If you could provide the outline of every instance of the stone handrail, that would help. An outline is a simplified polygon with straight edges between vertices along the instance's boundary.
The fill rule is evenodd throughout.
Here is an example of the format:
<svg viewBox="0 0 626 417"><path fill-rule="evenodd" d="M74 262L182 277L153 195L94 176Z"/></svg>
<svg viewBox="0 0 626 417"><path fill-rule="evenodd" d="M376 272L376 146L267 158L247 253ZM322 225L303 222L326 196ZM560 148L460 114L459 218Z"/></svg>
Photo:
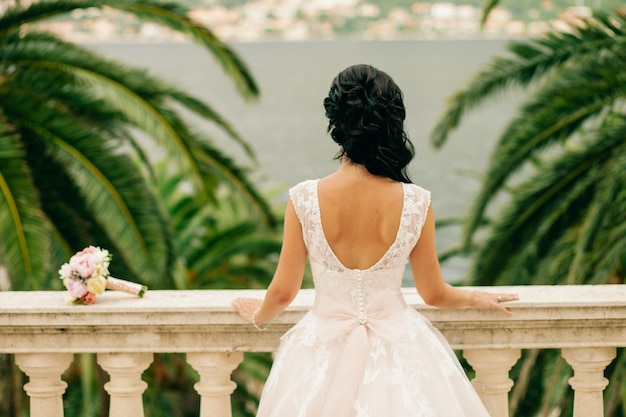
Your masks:
<svg viewBox="0 0 626 417"><path fill-rule="evenodd" d="M111 377L105 388L110 397L110 417L143 416L142 394L148 385L140 378L152 361L154 352L186 352L188 362L201 376L195 387L201 399L200 417L231 417L230 396L235 387L229 376L243 359L243 352L276 350L280 336L312 307L314 290L302 290L287 311L277 318L265 332L258 332L240 318L230 305L234 297L263 297L263 290L204 290L199 291L150 291L141 299L122 293L108 292L98 297L97 304L88 306L66 305L65 292L0 292L0 353L13 353L20 369L30 377L24 389L30 397L32 417L63 417L62 396L67 386L60 376L71 364L74 353L97 353L97 362ZM509 379L508 372L520 357L522 348L558 348L575 372L569 383L575 391L574 417L603 417L602 393L608 382L602 374L616 354L616 348L626 346L626 285L604 285L600 286L545 286L481 287L486 291L519 293L520 300L509 304L512 317L493 311L469 309L443 310L426 306L414 289L403 289L407 303L425 315L446 337L454 349L460 349L477 374L472 382L493 417L508 417L508 393L514 382Z"/></svg>

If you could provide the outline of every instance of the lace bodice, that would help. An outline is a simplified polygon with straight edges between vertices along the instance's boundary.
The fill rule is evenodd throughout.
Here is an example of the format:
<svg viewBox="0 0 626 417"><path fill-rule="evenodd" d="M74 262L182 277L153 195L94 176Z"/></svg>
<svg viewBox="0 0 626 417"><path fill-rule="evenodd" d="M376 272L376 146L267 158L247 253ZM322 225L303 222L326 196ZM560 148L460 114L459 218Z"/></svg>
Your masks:
<svg viewBox="0 0 626 417"><path fill-rule="evenodd" d="M333 294L333 297L359 310L367 303L371 295L384 289L399 290L401 286L404 272L411 251L418 240L425 220L430 200L430 192L414 184L403 184L403 205L401 219L395 240L384 255L371 267L363 270L346 268L334 253L326 239L322 228L318 195L318 180L309 180L300 183L289 190L290 197L300 222L316 289L316 293Z"/></svg>

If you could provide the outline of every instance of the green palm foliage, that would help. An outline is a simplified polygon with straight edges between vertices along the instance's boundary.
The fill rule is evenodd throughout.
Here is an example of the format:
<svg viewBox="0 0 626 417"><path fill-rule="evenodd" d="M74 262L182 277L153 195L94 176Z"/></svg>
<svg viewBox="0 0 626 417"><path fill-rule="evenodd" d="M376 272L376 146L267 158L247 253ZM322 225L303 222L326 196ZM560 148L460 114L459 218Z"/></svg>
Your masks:
<svg viewBox="0 0 626 417"><path fill-rule="evenodd" d="M141 20L154 22L184 34L208 50L233 80L240 94L249 99L258 95L258 89L250 73L236 53L216 38L210 30L189 19L179 4L148 1L63 0L36 2L27 7L14 6L0 16L0 234L0 264L7 267L13 290L59 288L55 270L75 251L92 243L105 247L115 255L111 270L114 275L163 287L174 287L176 263L174 233L159 199L151 155L161 152L192 189L191 197L199 205L218 205L218 190L225 187L245 202L252 220L271 225L274 218L266 202L249 180L246 171L216 148L210 137L193 129L183 116L193 114L212 121L252 155L250 150L232 127L207 104L138 68L133 68L104 58L78 45L64 41L54 35L37 30L36 23L77 9L98 8L105 12L113 9L134 15Z"/></svg>
<svg viewBox="0 0 626 417"><path fill-rule="evenodd" d="M55 270L76 250L93 243L108 248L115 256L110 269L115 276L147 283L153 288L185 288L264 287L269 282L279 248L275 217L265 200L248 178L248 171L219 150L206 134L197 131L185 120L190 114L213 122L242 147L253 161L252 151L231 126L207 104L142 70L108 60L82 47L37 29L36 23L78 9L97 8L106 13L113 8L182 33L208 50L232 79L239 94L249 100L259 95L257 86L242 60L210 31L189 19L184 8L174 2L74 0L70 1L41 1L22 8L19 3L0 16L0 237L0 264L8 269L12 290L60 288ZM198 399L192 387L197 377L180 354L159 354L145 377L158 395L145 397L149 413L162 416L197 415ZM107 406L102 386L107 377L96 365L92 354L82 354L63 377L70 382L65 404L67 415L105 415ZM258 380L265 378L272 358L266 354L249 355L233 377L240 385L233 398L237 415L252 415L258 397ZM7 354L1 366L11 375L9 386L0 388L10 400L0 406L0 411L17 416L25 413L21 376ZM161 163L153 155L167 155Z"/></svg>
<svg viewBox="0 0 626 417"><path fill-rule="evenodd" d="M178 254L177 263L178 271L176 285L176 289L265 288L272 278L281 244L280 236L276 230L254 223L246 211L246 201L240 194L224 189L220 193L220 207L199 204L180 173L172 173L170 164L159 164L155 172L159 186L159 196L168 214L170 228L176 231L174 237L174 253Z"/></svg>
<svg viewBox="0 0 626 417"><path fill-rule="evenodd" d="M514 88L526 89L528 93L517 114L506 126L493 152L480 189L468 213L461 246L475 258L467 281L479 285L572 284L624 283L626 275L626 10L610 12L598 12L563 31L554 31L533 39L509 43L510 56L496 58L473 78L464 88L453 95L432 133L432 141L437 146L443 145L451 131L458 127L464 114L476 108L487 99ZM517 380L510 402L515 416L571 415L572 399L567 380L571 372L557 351L527 351L514 372ZM623 389L625 353L620 351L616 360L606 371L611 382L606 392L606 413L615 417L626 416L626 394Z"/></svg>

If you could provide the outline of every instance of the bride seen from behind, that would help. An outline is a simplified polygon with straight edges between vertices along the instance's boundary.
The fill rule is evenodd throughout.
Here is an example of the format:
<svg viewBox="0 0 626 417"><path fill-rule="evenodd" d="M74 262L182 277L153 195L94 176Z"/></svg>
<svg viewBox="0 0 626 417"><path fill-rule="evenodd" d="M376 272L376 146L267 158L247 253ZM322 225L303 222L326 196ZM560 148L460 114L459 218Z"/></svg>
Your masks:
<svg viewBox="0 0 626 417"><path fill-rule="evenodd" d="M405 108L401 91L389 75L369 65L354 65L337 74L324 101L331 137L340 146L338 170L322 179L305 181L291 188L285 214L283 244L276 272L263 300L244 298L234 300L233 305L243 317L261 331L290 304L300 289L307 260L311 264L316 294L314 306L298 323L283 336L260 401L257 417L410 417L489 417L447 342L425 317L406 305L400 291L405 265L409 260L416 289L427 304L442 308L472 307L510 313L501 303L516 300L518 296L457 288L445 282L442 276L435 247L435 224L430 192L412 183L407 174L407 167L414 154L413 146L404 131Z"/></svg>

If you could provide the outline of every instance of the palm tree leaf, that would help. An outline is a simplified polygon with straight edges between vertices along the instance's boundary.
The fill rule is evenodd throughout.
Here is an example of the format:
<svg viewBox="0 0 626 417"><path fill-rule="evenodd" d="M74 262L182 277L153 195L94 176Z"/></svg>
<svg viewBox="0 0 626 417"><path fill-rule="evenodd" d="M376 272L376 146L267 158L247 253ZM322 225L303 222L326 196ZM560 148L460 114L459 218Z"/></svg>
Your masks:
<svg viewBox="0 0 626 417"><path fill-rule="evenodd" d="M246 176L247 172L217 150L209 138L195 133L181 116L190 112L214 123L231 138L254 160L253 152L231 125L209 106L143 71L121 65L51 35L37 32L37 26L30 24L76 10L94 7L107 12L111 7L145 21L152 21L183 33L212 53L246 99L257 97L258 89L246 67L234 51L217 39L211 31L196 24L186 16L186 10L175 2L163 4L150 0L45 0L11 8L0 19L0 237L0 264L10 266L12 276L21 280L12 289L35 287L24 280L26 267L37 270L36 280L41 287L58 289L60 285L56 269L74 251L86 244L105 246L115 255L110 272L123 278L150 282L151 286L185 288L195 271L185 269L187 242L195 252L215 230L243 221L254 225L252 232L222 240L227 247L216 250L221 259L213 259L214 270L200 278L202 285L222 286L231 282L243 287L250 274L266 283L270 278L277 244L267 232L274 215ZM168 153L168 172L180 178L178 185L153 169L154 149ZM20 227L28 249L41 257L31 262L13 255L25 255L19 240L4 233L9 227L18 232ZM165 414L180 413L182 400L169 396L161 403L173 409L162 410ZM71 401L93 391L84 386L67 394ZM157 192L160 185L165 185L172 199L159 201ZM83 412L92 413L103 403L99 394ZM232 209L228 206L245 200L252 202L252 212L248 207ZM41 218L36 222L29 218L31 208ZM184 381L190 387L192 382L183 369ZM176 225L181 225L184 233L177 237ZM255 392L249 392L246 401L255 400ZM39 227L40 233L32 233L34 227ZM262 214L250 217L256 210Z"/></svg>
<svg viewBox="0 0 626 417"><path fill-rule="evenodd" d="M69 73L51 71L44 65L32 66L28 64L34 57L40 62L54 61L60 57L70 55L68 66L75 62L96 62L96 67L101 64L100 58L70 43L65 42L49 34L35 32L22 35L9 36L5 45L3 59L0 63L0 71L7 70L6 75L11 80L10 87L12 91L20 91L24 94L37 95L42 102L51 101L64 108L70 108L84 118L89 118L92 123L107 129L114 130L117 137L131 147L134 153L133 157L144 167L150 179L154 182L154 174L145 152L137 143L129 132L114 123L110 123L111 119L117 122L124 119L124 115L97 97L82 90L77 90L66 87L76 81ZM131 79L142 78L143 72L140 72ZM145 77L146 82L152 83L151 77ZM134 82L132 88L141 87ZM125 74L115 74L120 78ZM15 72L16 67L21 70Z"/></svg>
<svg viewBox="0 0 626 417"><path fill-rule="evenodd" d="M86 202L92 207L94 217L119 250L116 256L122 257L135 273L135 277L141 277L153 283L163 278L167 271L168 249L164 227L164 221L156 209L158 205L150 191L146 189L140 175L129 168L133 164L128 160L114 154L115 149L103 150L91 153L77 143L75 147L59 138L47 147L53 158L65 167L67 173L71 176ZM101 167L107 167L105 172Z"/></svg>
<svg viewBox="0 0 626 417"><path fill-rule="evenodd" d="M498 93L513 87L532 87L531 95L502 136L494 153L481 190L469 214L462 244L467 250L471 240L484 239L477 252L472 270L472 284L500 285L523 284L588 284L623 283L626 278L626 126L623 112L626 93L626 9L610 12L596 12L593 17L559 32L553 31L533 40L509 43L508 49L512 57L497 58L466 87L455 95L433 131L432 139L437 147L444 142L466 112ZM572 415L572 392L567 382L572 372L556 351L542 350L535 361L524 359L520 362L527 375L514 388L513 406L518 403L514 415ZM606 392L608 415L624 414L624 391L619 382ZM623 380L623 353L605 372L612 382ZM478 224L487 216L488 206L496 197L501 210L483 230ZM491 9L497 4L498 0L486 0L483 22Z"/></svg>
<svg viewBox="0 0 626 417"><path fill-rule="evenodd" d="M237 251L237 246L244 236L252 236L256 230L255 226L247 222L243 222L229 227L224 227L209 236L203 243L203 247L199 247L189 251L187 257L189 264L194 270L201 271L209 270L215 268L231 255Z"/></svg>
<svg viewBox="0 0 626 417"><path fill-rule="evenodd" d="M503 134L491 158L491 163L480 191L471 209L463 241L467 245L474 230L478 227L488 204L503 185L525 162L547 148L555 145L568 138L587 121L601 113L607 107L626 96L626 88L615 88L615 84L626 83L626 70L622 68L615 68L596 64L561 72L561 78L546 86L536 93L535 97L522 109L520 116L513 120ZM559 114L560 118L553 118L554 114Z"/></svg>
<svg viewBox="0 0 626 417"><path fill-rule="evenodd" d="M486 0L484 5L483 6L481 18L480 23L481 27L483 27L487 20L491 12L500 2L500 0Z"/></svg>
<svg viewBox="0 0 626 417"><path fill-rule="evenodd" d="M197 164L190 152L192 138L186 126L179 116L164 105L165 99L178 101L182 105L204 117L208 117L240 144L244 143L232 127L208 106L159 80L149 76L143 71L135 70L115 62L104 60L84 49L61 41L49 35L31 34L20 38L19 47L9 49L5 55L7 67L16 67L36 72L46 72L48 77L56 71L59 78L65 76L81 81L91 90L94 96L104 100L130 122L143 130L163 146L169 157L177 159L182 169L195 178L198 197L209 198L208 191L200 186L203 182ZM226 177L239 182L238 187L250 198L250 188L245 186L237 176L244 173L230 173ZM245 145L246 152L252 157L252 150Z"/></svg>
<svg viewBox="0 0 626 417"><path fill-rule="evenodd" d="M13 7L8 7L0 17L0 37L19 32L22 26L41 20L72 11L76 8L71 1L64 1L52 2L41 1L34 2L25 9L19 2Z"/></svg>
<svg viewBox="0 0 626 417"><path fill-rule="evenodd" d="M48 239L48 235L40 208L36 190L32 182L28 166L23 161L23 146L18 142L16 133L5 123L4 119L0 113L0 234L2 241L0 248L0 263L6 267L14 290L33 289L39 289L38 283L43 281L44 268Z"/></svg>
<svg viewBox="0 0 626 417"><path fill-rule="evenodd" d="M169 122L161 110L129 88L101 75L94 72L85 71L75 67L69 67L66 69L70 71L81 81L85 82L91 90L116 108L124 112L125 117L134 125L141 128L153 139L157 139L158 143L164 147L169 157L175 159L185 172L199 184L203 181L196 162L193 157L186 141ZM204 189L198 186L199 191Z"/></svg>
<svg viewBox="0 0 626 417"><path fill-rule="evenodd" d="M246 65L234 51L221 41L207 28L193 21L186 16L187 10L178 3L159 3L140 0L126 1L106 1L106 6L130 12L143 20L152 21L169 27L190 37L199 44L205 46L213 55L229 76L233 78L241 94L246 98L251 99L258 95L259 90Z"/></svg>
<svg viewBox="0 0 626 417"><path fill-rule="evenodd" d="M478 106L485 100L506 89L514 86L527 87L533 82L550 74L562 66L588 62L593 64L599 57L620 53L626 40L626 33L620 27L626 27L626 12L615 11L609 15L599 13L591 19L585 20L586 24L582 26L571 26L566 30L547 34L528 41L510 43L508 49L514 55L510 58L496 57L468 83L467 87L453 94L447 102L446 109L440 117L431 133L431 142L438 147L444 144L451 131L459 126L462 116Z"/></svg>
<svg viewBox="0 0 626 417"><path fill-rule="evenodd" d="M536 278L535 270L536 262L560 235L564 234L567 227L577 222L572 219L578 219L593 199L594 186L603 174L599 169L609 156L622 146L623 138L618 129L613 136L601 136L578 147L570 149L554 161L539 168L535 174L519 185L497 220L492 224L490 236L478 252L471 276L482 283L494 279L502 285L514 282L521 283L524 277ZM507 254L501 252L506 248Z"/></svg>
<svg viewBox="0 0 626 417"><path fill-rule="evenodd" d="M198 146L193 149L193 154L200 165L204 180L213 179L218 179L232 186L247 204L247 207L255 212L260 220L266 225L270 227L275 227L277 223L276 218L271 208L265 199L257 190L253 183L248 180L245 170L236 165L234 161L216 148L210 145L208 141L202 141L197 143Z"/></svg>
<svg viewBox="0 0 626 417"><path fill-rule="evenodd" d="M565 411L563 405L572 403L571 390L568 381L572 374L571 368L567 364L565 360L560 356L558 351L553 350L548 353L553 359L546 372L546 382L544 383L545 391L542 397L541 406L539 415L545 416L553 414L557 410ZM569 415L563 411L562 415Z"/></svg>
<svg viewBox="0 0 626 417"><path fill-rule="evenodd" d="M519 369L519 373L515 378L515 384L511 391L509 405L511 415L515 415L522 399L526 393L531 380L533 368L536 370L537 360L542 350L534 348L536 349L529 349L524 351L522 359L518 362L517 366Z"/></svg>
<svg viewBox="0 0 626 417"><path fill-rule="evenodd" d="M183 174L191 174L196 180L197 196L207 198L217 182L215 178L202 176L197 158L198 152L193 152L191 148L210 150L201 154L205 165L214 163L211 174L221 171L219 177L226 180L238 189L267 222L273 222L271 212L249 182L244 177L245 173L229 159L206 144L198 146L193 143L198 135L193 135L179 116L161 103L163 97L173 97L189 108L200 111L203 116L218 116L207 106L203 106L196 100L167 86L160 85L157 80L147 78L143 80L143 73L131 70L121 73L120 66L98 59L85 51L74 50L74 54L55 55L56 62L47 61L45 57L39 62L32 61L33 49L22 52L31 56L31 61L27 63L20 61L18 53L9 56L13 63L31 68L39 68L48 72L55 70L63 74L68 74L87 84L94 95L109 103L117 111L124 114L128 121L141 128L165 147L168 156L178 159ZM236 133L220 118L216 121L229 132ZM121 81L134 80L141 79L141 85L131 83L121 84ZM145 83L157 84L158 88L151 88ZM49 57L50 51L45 51L45 56ZM36 41L40 42L41 38L37 37Z"/></svg>
<svg viewBox="0 0 626 417"><path fill-rule="evenodd" d="M51 71L24 70L11 74L11 89L3 93L7 102L18 97L29 101L23 106L13 106L6 111L26 126L31 124L44 123L50 120L67 120L65 128L58 123L56 129L69 131L69 135L79 136L77 132L81 131L85 141L101 139L112 139L111 144L116 148L125 141L132 144L126 131L119 128L115 121L122 119L117 111L109 108L106 104L86 91L69 88L73 80L65 74ZM28 156L30 166L40 174L35 176L37 188L47 190L41 196L43 209L51 216L50 228L54 231L53 240L55 250L50 262L57 267L79 248L96 242L107 247L114 253L125 253L100 230L92 225L99 224L80 198L74 198L82 193L77 189L69 190L74 185L71 177L64 176L64 166L56 167L56 162L49 160L37 160L45 152L42 148ZM111 270L123 276L136 276L122 257L118 255ZM143 164L145 173L150 174L151 170L144 157L139 157L138 162ZM126 160L122 163L129 167L140 166ZM132 157L132 151L137 149L131 146L126 157ZM105 164L106 168L117 164ZM134 176L129 171L129 179ZM142 190L148 184L144 183ZM111 227L105 224L105 229ZM148 233L147 240L151 239ZM155 246L154 251L159 252Z"/></svg>
<svg viewBox="0 0 626 417"><path fill-rule="evenodd" d="M617 146L602 166L600 175L606 180L598 181L594 197L590 202L590 206L581 222L581 226L576 244L574 256L567 279L567 284L583 281L588 273L592 269L592 265L584 259L592 252L597 251L601 253L610 249L603 241L606 237L611 235L610 231L614 228L619 226L621 217L625 223L626 219L622 214L626 205L626 199L622 190L626 187L626 140L621 146ZM623 137L626 133L626 117L617 118L618 129L607 132L605 128L601 133L607 134L611 137ZM606 117L607 124L615 118ZM602 141L607 136L602 136L598 139ZM619 246L619 241L615 243Z"/></svg>
<svg viewBox="0 0 626 417"><path fill-rule="evenodd" d="M181 166L186 167L188 173L200 184L201 180L196 164L191 157L184 141L158 110L153 102L160 99L153 93L160 90L151 86L160 85L158 80L147 77L144 71L131 70L117 63L102 59L96 55L80 47L57 40L52 36L28 35L14 48L9 48L5 54L5 65L28 71L32 71L40 74L45 72L48 78L54 75L58 77L67 77L83 83L95 97L105 101L131 123L135 124L164 146L170 156L180 161Z"/></svg>
<svg viewBox="0 0 626 417"><path fill-rule="evenodd" d="M610 377L611 383L605 389L604 399L605 397L605 416L614 416L619 415L619 408L625 398L624 381L626 378L626 351L622 348L617 350L616 359L610 364L606 375Z"/></svg>
<svg viewBox="0 0 626 417"><path fill-rule="evenodd" d="M251 211L259 217L263 224L273 227L276 225L276 220L273 212L264 197L260 195L253 183L247 177L247 171L239 166L229 157L215 147L208 138L200 133L191 131L178 115L166 108L158 108L161 113L187 145L191 155L198 167L205 190L214 190L219 186L225 184L238 193Z"/></svg>
<svg viewBox="0 0 626 417"><path fill-rule="evenodd" d="M193 97L175 90L168 90L167 95L171 97L186 108L214 123L221 128L234 140L240 145L245 152L247 156L256 162L256 158L250 145L244 141L231 125L209 106Z"/></svg>
<svg viewBox="0 0 626 417"><path fill-rule="evenodd" d="M272 256L280 251L280 242L271 235L261 234L258 230L266 228L246 221L242 222L236 213L225 211L222 203L220 212L210 205L199 205L184 187L175 186L180 180L180 175L168 173L164 166L160 166L157 173L164 178L158 181L164 185L159 187L161 197L165 203L173 226L176 230L176 247L178 253L184 254L182 262L187 270L185 282L177 284L184 288L220 288L227 287L245 288L251 285L261 287L270 281L275 267L276 257ZM222 195L227 202L233 195Z"/></svg>
<svg viewBox="0 0 626 417"><path fill-rule="evenodd" d="M240 93L246 98L255 98L258 94L258 87L246 65L234 51L220 40L208 29L191 20L187 15L188 10L179 4L173 2L165 3L148 0L126 0L122 1L104 0L58 0L34 2L25 8L19 7L9 8L0 19L0 36L17 32L26 24L68 13L76 9L99 8L108 7L128 12L145 21L152 21L187 35L197 43L208 49L220 64L225 71L234 81Z"/></svg>
<svg viewBox="0 0 626 417"><path fill-rule="evenodd" d="M24 107L12 106L10 117L12 122L24 130L22 136L29 139L30 155L50 158L45 162L66 173L92 212L93 217L118 250L117 256L124 258L137 277L145 274L147 278L153 280L166 270L167 251L163 231L163 223L153 195L140 174L129 159L119 152L117 142L107 137L108 131L88 123L82 124L80 118L70 117L55 106L40 105L35 101L26 101ZM57 222L63 222L63 218L57 218Z"/></svg>
<svg viewBox="0 0 626 417"><path fill-rule="evenodd" d="M273 268L259 268L254 260L258 257L260 259L267 258L269 254L277 254L280 249L280 242L271 236L260 235L256 226L248 222L241 222L231 226L222 228L205 237L202 241L202 245L188 248L186 256L188 268L192 269L200 280L214 277L217 271L222 276L235 276L239 274L248 274L253 270L265 276L272 276ZM250 283L254 275L249 275L242 281ZM264 284L268 283L264 280Z"/></svg>

